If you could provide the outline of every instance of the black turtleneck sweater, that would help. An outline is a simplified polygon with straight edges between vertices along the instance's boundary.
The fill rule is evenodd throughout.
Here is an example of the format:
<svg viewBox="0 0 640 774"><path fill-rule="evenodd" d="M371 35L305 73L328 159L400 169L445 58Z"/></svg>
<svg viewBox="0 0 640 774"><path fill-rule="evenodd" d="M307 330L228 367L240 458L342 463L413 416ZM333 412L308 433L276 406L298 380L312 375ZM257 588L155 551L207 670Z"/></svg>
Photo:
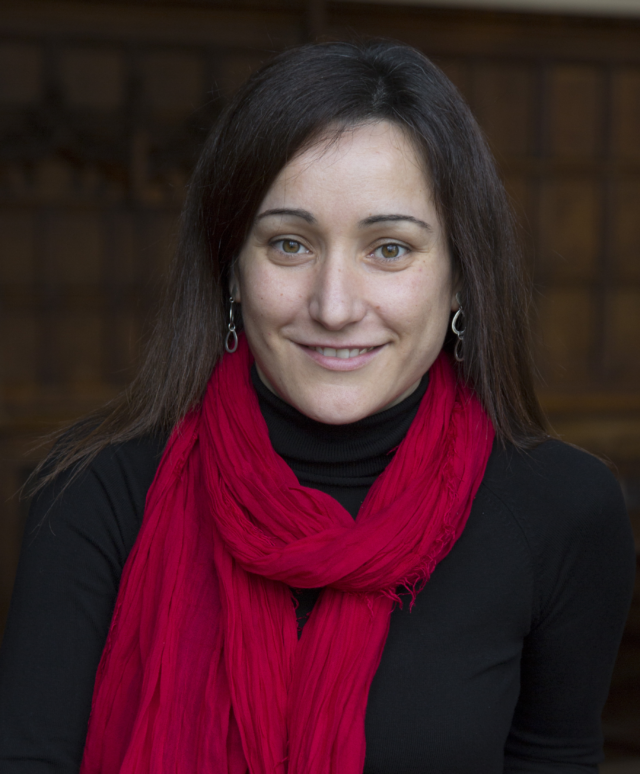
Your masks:
<svg viewBox="0 0 640 774"><path fill-rule="evenodd" d="M606 467L592 456L557 441L549 441L526 453L495 445L464 532L446 558L437 567L410 612L407 605L392 612L390 631L369 695L366 718L366 774L573 774L594 772L601 757L600 714L630 599L635 564L632 537L618 485ZM0 659L0 773L5 774L77 774L82 753L95 673L106 637L122 570L141 525L146 495L167 439L144 438L106 449L60 498L54 498L65 477L39 495L31 509ZM371 484L389 462L415 416L428 379L400 405L348 426L326 426L308 419L269 392L253 372L252 376L274 448L290 465L303 485L321 489L336 498L354 517ZM302 625L315 602L317 590L298 591L298 622Z"/></svg>

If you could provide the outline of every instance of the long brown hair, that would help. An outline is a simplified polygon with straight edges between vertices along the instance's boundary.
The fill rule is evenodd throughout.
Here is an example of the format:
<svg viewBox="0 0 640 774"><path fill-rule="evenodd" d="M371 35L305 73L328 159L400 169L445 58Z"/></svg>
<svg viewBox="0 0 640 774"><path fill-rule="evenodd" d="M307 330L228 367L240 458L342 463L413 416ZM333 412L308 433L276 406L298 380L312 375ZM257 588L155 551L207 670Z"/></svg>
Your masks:
<svg viewBox="0 0 640 774"><path fill-rule="evenodd" d="M192 177L182 215L180 239L165 295L139 374L124 394L103 409L82 420L61 436L40 473L38 488L66 469L82 470L105 446L153 433L166 435L201 398L212 370L222 355L227 313L229 271L244 242L261 201L279 172L297 152L334 128L336 132L363 122L386 120L402 126L424 156L438 213L443 221L456 274L461 280L465 333L460 376L472 385L492 420L499 439L525 449L544 439L544 418L534 391L527 322L529 293L511 211L489 149L467 105L444 74L426 56L405 45L387 41L361 43L331 43L302 46L280 54L252 76L222 113L206 142ZM450 333L444 346L451 349L454 342Z"/></svg>

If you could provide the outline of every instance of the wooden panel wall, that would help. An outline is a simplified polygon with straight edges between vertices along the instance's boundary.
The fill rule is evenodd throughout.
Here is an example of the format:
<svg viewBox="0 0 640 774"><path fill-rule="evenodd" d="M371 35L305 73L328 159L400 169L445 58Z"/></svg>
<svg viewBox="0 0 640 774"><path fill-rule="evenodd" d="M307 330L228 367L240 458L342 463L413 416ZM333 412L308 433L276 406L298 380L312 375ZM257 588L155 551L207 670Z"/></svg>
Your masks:
<svg viewBox="0 0 640 774"><path fill-rule="evenodd" d="M0 622L5 614L25 509L11 497L41 452L27 450L38 434L107 400L129 380L173 244L184 187L208 126L234 88L271 53L304 40L308 23L300 4L288 1L221 3L73 3L25 1L0 8L0 456ZM519 215L536 288L534 312L541 394L555 429L566 438L613 460L635 513L640 506L640 44L640 22L438 10L336 2L311 14L316 29L324 17L326 36L380 35L410 42L434 58L461 89L488 136Z"/></svg>

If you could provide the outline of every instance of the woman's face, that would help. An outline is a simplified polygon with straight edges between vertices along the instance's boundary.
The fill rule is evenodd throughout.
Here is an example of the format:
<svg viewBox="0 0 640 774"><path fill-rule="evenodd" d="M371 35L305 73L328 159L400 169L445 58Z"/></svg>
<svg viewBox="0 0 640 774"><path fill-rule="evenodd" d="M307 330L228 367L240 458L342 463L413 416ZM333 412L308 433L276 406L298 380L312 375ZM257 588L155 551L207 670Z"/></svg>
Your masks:
<svg viewBox="0 0 640 774"><path fill-rule="evenodd" d="M245 332L263 382L285 401L313 419L330 424L350 423L394 405L413 391L442 348L451 309L457 308L446 238L434 206L424 164L400 127L381 121L347 131L334 143L321 142L302 152L284 167L265 197L240 255L232 285L233 296L241 303Z"/></svg>

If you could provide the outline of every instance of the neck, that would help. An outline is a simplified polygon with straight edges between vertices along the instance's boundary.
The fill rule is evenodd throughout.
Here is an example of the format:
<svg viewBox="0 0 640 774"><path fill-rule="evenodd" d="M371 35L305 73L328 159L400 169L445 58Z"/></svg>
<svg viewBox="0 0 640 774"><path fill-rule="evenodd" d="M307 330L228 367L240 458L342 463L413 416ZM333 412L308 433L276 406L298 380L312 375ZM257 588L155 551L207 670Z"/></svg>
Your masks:
<svg viewBox="0 0 640 774"><path fill-rule="evenodd" d="M394 452L403 439L417 412L421 400L428 386L428 374L424 375L415 390L406 398L394 406L353 423L342 425L330 425L312 420L274 394L261 380L254 363L251 372L252 382L257 393L261 411L266 421L271 442L276 452L289 464L302 484L322 489L324 485L347 487L370 486L391 460Z"/></svg>

